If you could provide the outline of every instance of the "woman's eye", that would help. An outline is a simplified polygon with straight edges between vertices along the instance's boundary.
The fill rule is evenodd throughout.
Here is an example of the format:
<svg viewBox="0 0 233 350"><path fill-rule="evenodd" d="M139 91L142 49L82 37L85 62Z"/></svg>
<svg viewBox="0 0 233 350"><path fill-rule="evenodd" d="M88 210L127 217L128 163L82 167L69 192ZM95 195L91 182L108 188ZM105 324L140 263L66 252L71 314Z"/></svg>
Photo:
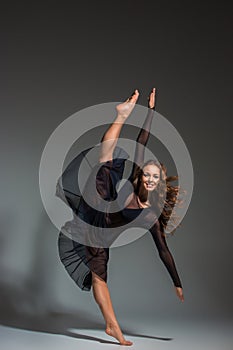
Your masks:
<svg viewBox="0 0 233 350"><path fill-rule="evenodd" d="M150 174L146 173L142 174L146 177L150 177ZM152 176L156 179L158 179L158 175L156 175Z"/></svg>

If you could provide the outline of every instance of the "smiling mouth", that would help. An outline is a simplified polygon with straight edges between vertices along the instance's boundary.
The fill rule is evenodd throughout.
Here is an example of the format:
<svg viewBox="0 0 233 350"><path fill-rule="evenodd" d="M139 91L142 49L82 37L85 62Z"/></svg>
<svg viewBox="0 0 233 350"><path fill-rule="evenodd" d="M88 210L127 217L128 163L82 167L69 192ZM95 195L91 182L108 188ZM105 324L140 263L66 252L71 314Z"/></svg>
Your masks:
<svg viewBox="0 0 233 350"><path fill-rule="evenodd" d="M151 183L145 183L147 187L151 188L155 186L155 184Z"/></svg>

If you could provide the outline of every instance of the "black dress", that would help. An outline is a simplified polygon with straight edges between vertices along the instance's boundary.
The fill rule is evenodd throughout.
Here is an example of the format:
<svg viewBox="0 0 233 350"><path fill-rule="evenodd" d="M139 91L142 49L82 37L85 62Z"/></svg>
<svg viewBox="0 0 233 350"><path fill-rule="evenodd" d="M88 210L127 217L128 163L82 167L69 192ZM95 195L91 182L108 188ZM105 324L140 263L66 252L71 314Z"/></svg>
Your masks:
<svg viewBox="0 0 233 350"><path fill-rule="evenodd" d="M92 276L91 271L94 272L107 283L107 266L109 258L109 248L116 239L126 228L133 227L142 227L146 229L151 233L159 253L161 259L165 265L170 275L175 286L182 287L181 282L175 266L174 260L168 248L157 213L149 207L145 208L140 207L136 194L132 191L133 187L124 186L117 192L116 185L122 178L126 161L128 154L121 148L116 146L114 151L112 160L102 163L97 164L87 182L85 188L87 189L84 196L77 195L69 198L68 202L72 209L74 214L74 219L66 223L62 229L68 234L59 233L58 243L60 259L70 276L81 289L85 291L90 291L92 284ZM147 143L149 136L149 132L154 112L153 110L149 109L146 119L138 135L133 167L128 179L131 183L139 166L143 164L144 160L144 147ZM90 191L90 184L95 183L97 192L101 200ZM77 156L74 162L77 171L81 158ZM112 210L111 203L117 203L121 209L117 211L116 207ZM130 200L126 207L122 206L126 199L131 194ZM60 189L57 189L57 195L61 197ZM68 191L69 195L73 191ZM132 222L134 226L130 226Z"/></svg>

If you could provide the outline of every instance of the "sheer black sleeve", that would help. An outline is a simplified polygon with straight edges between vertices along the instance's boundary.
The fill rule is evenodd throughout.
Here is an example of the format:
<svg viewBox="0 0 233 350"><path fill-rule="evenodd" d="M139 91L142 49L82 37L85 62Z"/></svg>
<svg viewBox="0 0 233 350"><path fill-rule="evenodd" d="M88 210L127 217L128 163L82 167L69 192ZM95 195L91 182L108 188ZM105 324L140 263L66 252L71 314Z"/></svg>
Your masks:
<svg viewBox="0 0 233 350"><path fill-rule="evenodd" d="M177 287L181 287L182 289L182 285L176 268L174 260L172 256L171 252L170 252L166 242L165 236L161 229L161 226L158 219L158 221L150 228L149 232L150 231L159 253L159 255L170 275L172 279L174 284Z"/></svg>
<svg viewBox="0 0 233 350"><path fill-rule="evenodd" d="M145 147L147 143L149 138L151 125L154 114L154 110L149 108L148 111L146 118L136 140L137 141L134 158L134 162L131 173L129 179L132 180L134 179L136 173L140 166L144 163L144 159Z"/></svg>

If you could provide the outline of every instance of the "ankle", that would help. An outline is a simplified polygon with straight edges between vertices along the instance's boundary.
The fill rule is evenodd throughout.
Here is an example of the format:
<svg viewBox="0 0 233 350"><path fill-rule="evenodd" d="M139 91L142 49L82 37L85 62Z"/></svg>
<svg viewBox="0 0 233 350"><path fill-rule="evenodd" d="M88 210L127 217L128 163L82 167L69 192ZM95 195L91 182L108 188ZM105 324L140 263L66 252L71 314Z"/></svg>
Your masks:
<svg viewBox="0 0 233 350"><path fill-rule="evenodd" d="M110 328L111 329L115 328L119 328L119 325L117 321L110 321L106 323L106 328Z"/></svg>
<svg viewBox="0 0 233 350"><path fill-rule="evenodd" d="M125 121L128 117L129 116L125 113L122 113L118 112L116 118L115 117L115 122L120 123L124 123Z"/></svg>

